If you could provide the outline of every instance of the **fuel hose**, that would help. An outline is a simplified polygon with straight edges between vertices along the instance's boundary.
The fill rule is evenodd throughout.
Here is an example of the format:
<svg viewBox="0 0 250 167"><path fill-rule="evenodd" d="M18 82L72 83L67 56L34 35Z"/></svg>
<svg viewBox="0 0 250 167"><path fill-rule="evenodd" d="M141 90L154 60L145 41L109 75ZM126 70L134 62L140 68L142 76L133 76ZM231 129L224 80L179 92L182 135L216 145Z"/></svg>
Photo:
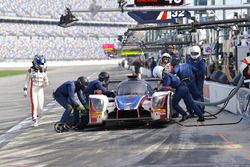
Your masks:
<svg viewBox="0 0 250 167"><path fill-rule="evenodd" d="M244 81L244 75L243 77L242 73L240 73L241 76L238 83L237 84L236 88L225 98L219 101L215 102L206 102L194 101L195 103L199 105L212 106L216 106L220 104L224 103L229 100L237 93Z"/></svg>

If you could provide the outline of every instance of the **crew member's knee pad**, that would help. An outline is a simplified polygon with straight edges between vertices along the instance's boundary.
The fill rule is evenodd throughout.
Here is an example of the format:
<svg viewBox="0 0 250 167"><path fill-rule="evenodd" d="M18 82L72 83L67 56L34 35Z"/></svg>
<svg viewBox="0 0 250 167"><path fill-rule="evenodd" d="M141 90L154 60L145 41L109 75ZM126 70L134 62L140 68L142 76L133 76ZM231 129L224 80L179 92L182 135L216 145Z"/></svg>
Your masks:
<svg viewBox="0 0 250 167"><path fill-rule="evenodd" d="M72 106L68 104L66 108L66 109L68 112L72 112L73 108Z"/></svg>

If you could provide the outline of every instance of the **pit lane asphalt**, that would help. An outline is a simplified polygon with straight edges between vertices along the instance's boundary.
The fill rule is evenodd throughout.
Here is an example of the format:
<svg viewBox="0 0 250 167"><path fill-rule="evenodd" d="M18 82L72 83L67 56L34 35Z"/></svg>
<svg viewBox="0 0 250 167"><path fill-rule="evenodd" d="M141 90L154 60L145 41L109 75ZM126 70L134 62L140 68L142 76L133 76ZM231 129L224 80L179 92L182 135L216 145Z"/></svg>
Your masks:
<svg viewBox="0 0 250 167"><path fill-rule="evenodd" d="M197 127L188 128L179 126L176 124L168 124L160 126L142 126L142 125L130 127L124 126L117 128L106 129L99 127L92 127L83 132L74 132L72 131L60 134L55 132L53 127L55 122L59 120L63 111L57 103L53 102L51 94L56 87L66 80L76 79L80 75L90 76L91 80L96 78L99 72L104 70L111 72L111 79L121 79L131 72L112 66L103 67L99 66L81 66L75 67L52 68L48 73L50 84L45 90L45 97L46 111L41 121L41 125L37 128L31 127L30 112L28 98L25 99L22 94L22 90L24 83L24 75L0 79L0 110L1 114L0 121L0 166L27 167L58 167L67 166L71 167L88 166L100 166L104 167L117 166L138 166L163 167L167 166L180 167L218 167L231 166L236 167L241 166L250 167L250 135L249 131L250 127L249 121L243 120L240 124L227 126ZM211 120L205 122L207 123L226 122L235 121L240 118L224 111L216 120ZM196 119L189 119L184 124L194 124ZM218 109L210 106L207 110L214 112Z"/></svg>

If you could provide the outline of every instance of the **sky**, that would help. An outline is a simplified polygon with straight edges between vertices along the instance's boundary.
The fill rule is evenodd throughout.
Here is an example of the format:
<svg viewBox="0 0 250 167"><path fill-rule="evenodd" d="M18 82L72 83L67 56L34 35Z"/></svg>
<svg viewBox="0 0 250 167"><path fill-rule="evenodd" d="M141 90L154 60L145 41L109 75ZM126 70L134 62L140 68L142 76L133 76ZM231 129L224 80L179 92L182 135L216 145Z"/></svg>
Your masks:
<svg viewBox="0 0 250 167"><path fill-rule="evenodd" d="M247 2L247 0L226 0L226 3L229 4L238 4L242 3L243 4ZM184 0L186 4L191 3L189 4L194 4L194 0ZM217 4L218 3L221 3L222 5L223 0L215 0ZM126 0L131 4L135 3L134 2L134 0ZM207 1L212 1L210 0L209 0Z"/></svg>
<svg viewBox="0 0 250 167"><path fill-rule="evenodd" d="M226 17L226 19L230 19L234 17L234 12L238 12L240 14L238 15L243 15L247 13L247 10L245 9L240 10L240 9L238 10L227 10L225 15ZM225 0L226 1L226 5L237 5L244 4L248 1L246 0ZM191 6L193 5L195 0L185 0L185 2L187 5L188 3L190 7ZM222 11L216 11L215 13L218 18L221 19L222 19ZM215 3L219 5L222 5L223 1L223 0L215 0ZM208 0L208 4L212 3L211 2L211 0Z"/></svg>
<svg viewBox="0 0 250 167"><path fill-rule="evenodd" d="M242 3L243 4L247 2L247 0L226 0L226 4L230 5L235 4L241 4ZM185 2L187 3L194 4L194 0L186 0ZM217 3L222 4L223 0L215 0L216 2ZM207 0L210 1L212 0Z"/></svg>

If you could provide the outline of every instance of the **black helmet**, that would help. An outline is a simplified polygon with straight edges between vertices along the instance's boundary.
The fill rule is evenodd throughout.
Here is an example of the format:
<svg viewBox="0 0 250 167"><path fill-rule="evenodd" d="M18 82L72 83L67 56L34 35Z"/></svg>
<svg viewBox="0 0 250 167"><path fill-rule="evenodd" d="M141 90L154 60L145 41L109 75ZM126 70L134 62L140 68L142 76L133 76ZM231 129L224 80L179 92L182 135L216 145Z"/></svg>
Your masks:
<svg viewBox="0 0 250 167"><path fill-rule="evenodd" d="M101 72L98 77L98 79L102 82L104 81L108 81L110 76L109 77L109 73L105 72Z"/></svg>
<svg viewBox="0 0 250 167"><path fill-rule="evenodd" d="M107 87L109 83L109 77L110 77L109 73L105 72L101 72L98 77L98 78L102 83L103 81L104 86Z"/></svg>
<svg viewBox="0 0 250 167"><path fill-rule="evenodd" d="M82 76L78 78L76 82L76 85L77 89L82 89L83 90L88 86L89 82L87 78L83 76Z"/></svg>
<svg viewBox="0 0 250 167"><path fill-rule="evenodd" d="M174 67L180 63L180 60L177 58L173 58L171 61L171 65Z"/></svg>

